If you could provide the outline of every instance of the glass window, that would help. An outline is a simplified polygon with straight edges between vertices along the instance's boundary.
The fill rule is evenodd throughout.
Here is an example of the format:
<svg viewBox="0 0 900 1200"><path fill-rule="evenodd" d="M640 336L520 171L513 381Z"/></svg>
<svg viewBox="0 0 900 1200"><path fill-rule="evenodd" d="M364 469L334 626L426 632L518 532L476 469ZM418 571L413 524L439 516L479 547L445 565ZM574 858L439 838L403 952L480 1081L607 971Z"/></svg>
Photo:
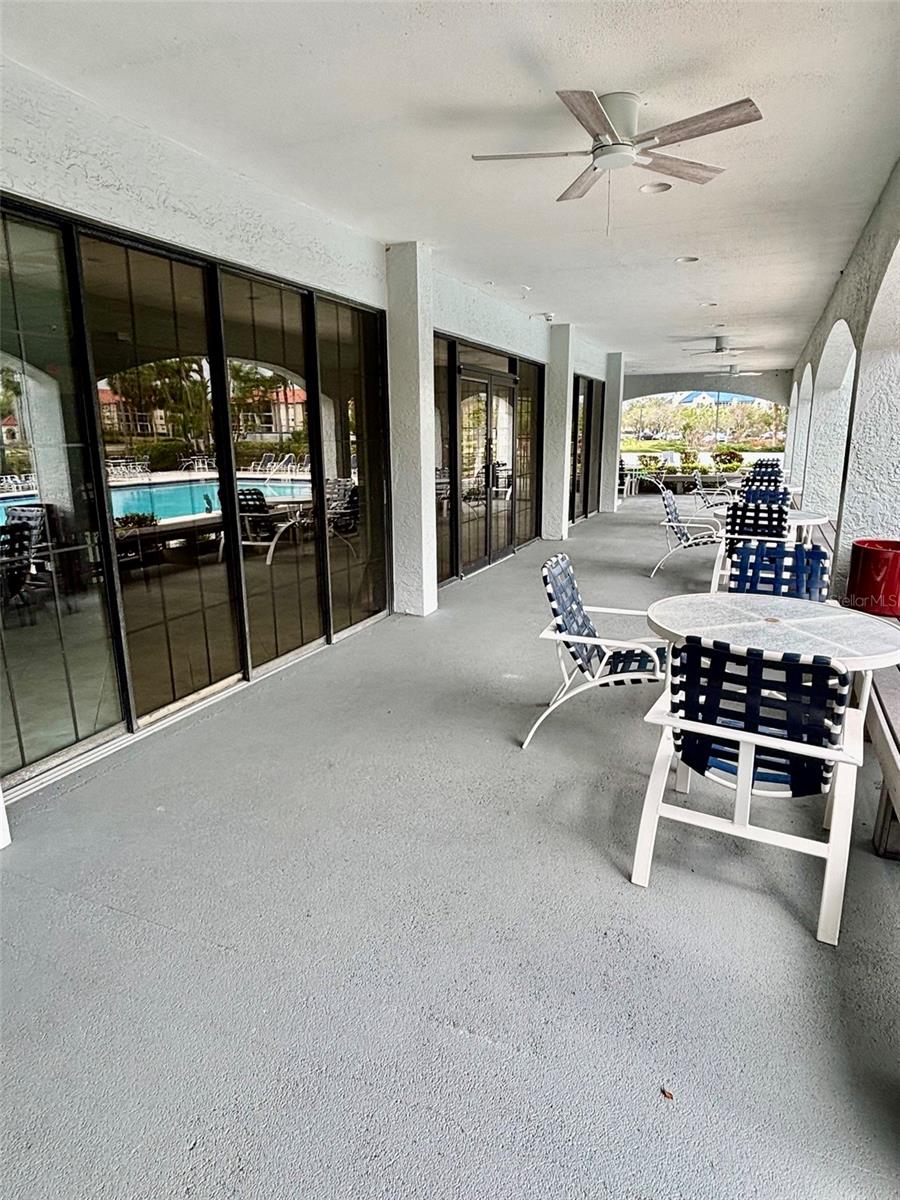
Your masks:
<svg viewBox="0 0 900 1200"><path fill-rule="evenodd" d="M512 373L510 358L503 353L482 348L460 342L458 350L460 364L465 368L469 368L498 373Z"/></svg>
<svg viewBox="0 0 900 1200"><path fill-rule="evenodd" d="M449 357L449 344L446 338L436 337L434 343L435 461L436 522L437 532L437 577L439 583L451 578L454 574L451 527L453 506L451 464L453 445L451 434Z"/></svg>
<svg viewBox="0 0 900 1200"><path fill-rule="evenodd" d="M262 664L323 636L320 598L320 580L310 463L310 449L301 296L288 289L225 272L221 276L230 404L252 663Z"/></svg>
<svg viewBox="0 0 900 1200"><path fill-rule="evenodd" d="M599 511L599 498L601 463L601 450L603 427L603 413L604 383L592 379L590 383L590 443L587 510L589 514Z"/></svg>
<svg viewBox="0 0 900 1200"><path fill-rule="evenodd" d="M519 546L538 535L537 522L538 472L540 463L539 444L539 429L541 378L541 370L536 364L520 360L518 368L519 383L517 398L516 421L516 542Z"/></svg>
<svg viewBox="0 0 900 1200"><path fill-rule="evenodd" d="M575 521L584 515L584 463L586 415L588 398L588 381L576 375L575 380L573 409L571 455L570 521Z"/></svg>
<svg viewBox="0 0 900 1200"><path fill-rule="evenodd" d="M0 358L2 433L0 446L0 632L2 636L2 715L2 773L8 774L121 722L122 714L108 623L106 586L97 545L98 518L93 505L94 482L85 448L86 433L72 366L70 317L59 232L51 228L4 218L0 252L2 283L2 347Z"/></svg>
<svg viewBox="0 0 900 1200"><path fill-rule="evenodd" d="M240 670L235 612L227 574L207 352L203 275L200 268L89 237L81 238L86 312L97 380L110 502L116 528L117 557L136 710L141 717L234 675Z"/></svg>
<svg viewBox="0 0 900 1200"><path fill-rule="evenodd" d="M316 301L320 376L321 414L333 629L335 633L384 610L387 605L385 510L385 402L381 337L377 315L330 300Z"/></svg>

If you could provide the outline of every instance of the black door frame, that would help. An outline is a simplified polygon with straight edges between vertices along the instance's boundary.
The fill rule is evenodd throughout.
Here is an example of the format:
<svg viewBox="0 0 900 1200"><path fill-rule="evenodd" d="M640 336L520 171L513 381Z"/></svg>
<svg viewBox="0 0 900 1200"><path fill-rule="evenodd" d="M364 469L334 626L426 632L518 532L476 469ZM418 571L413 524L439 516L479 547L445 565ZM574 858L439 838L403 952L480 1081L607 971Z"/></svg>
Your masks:
<svg viewBox="0 0 900 1200"><path fill-rule="evenodd" d="M486 392L486 427L484 467L485 473L485 532L486 554L464 568L461 559L461 549L457 564L460 576L464 577L508 557L516 551L516 511L515 441L518 389L518 376L510 372L494 371L458 364L458 374L456 431L461 427L460 407L462 402L460 384L465 380L485 386ZM510 541L501 551L493 547L493 488L495 460L492 434L495 384L512 389L512 418L513 460L508 466L511 473L511 522ZM455 459L457 479L461 481L462 475L461 455L462 451L461 438L457 435ZM457 489L457 523L461 548L462 511L462 490L460 485Z"/></svg>

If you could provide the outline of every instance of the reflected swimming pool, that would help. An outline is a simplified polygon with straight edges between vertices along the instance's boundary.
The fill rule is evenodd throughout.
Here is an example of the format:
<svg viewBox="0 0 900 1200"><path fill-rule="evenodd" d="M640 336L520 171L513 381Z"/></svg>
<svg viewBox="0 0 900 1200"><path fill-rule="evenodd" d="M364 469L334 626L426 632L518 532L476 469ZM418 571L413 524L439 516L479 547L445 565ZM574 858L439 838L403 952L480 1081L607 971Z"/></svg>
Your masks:
<svg viewBox="0 0 900 1200"><path fill-rule="evenodd" d="M113 517L119 517L129 513L153 513L159 521L220 511L216 479L201 479L186 482L156 483L142 483L123 486L115 485L110 488ZM308 479L270 481L238 479L238 489L253 487L262 491L268 500L276 502L281 499L306 500L311 499L311 485ZM37 494L6 495L0 502L0 524L6 524L6 507L20 504L32 504L38 499Z"/></svg>

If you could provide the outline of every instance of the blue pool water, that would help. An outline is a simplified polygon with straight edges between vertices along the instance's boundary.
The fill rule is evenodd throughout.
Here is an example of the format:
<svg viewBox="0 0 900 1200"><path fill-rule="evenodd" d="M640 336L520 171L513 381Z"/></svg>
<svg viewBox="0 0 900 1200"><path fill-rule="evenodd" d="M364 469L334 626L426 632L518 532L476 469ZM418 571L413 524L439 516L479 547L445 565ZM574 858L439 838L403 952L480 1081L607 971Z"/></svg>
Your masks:
<svg viewBox="0 0 900 1200"><path fill-rule="evenodd" d="M214 512L220 509L216 480L204 479L185 482L136 484L132 486L112 486L110 490L114 518L131 512L152 513L160 520L199 514L209 511L206 500L207 496ZM290 481L265 482L253 480L239 480L239 488L252 486L260 489L269 500L287 499L304 500L311 498L311 486L308 480L299 479ZM33 503L38 497L33 494L21 494L14 496L7 496L0 500L0 524L4 524L6 506Z"/></svg>

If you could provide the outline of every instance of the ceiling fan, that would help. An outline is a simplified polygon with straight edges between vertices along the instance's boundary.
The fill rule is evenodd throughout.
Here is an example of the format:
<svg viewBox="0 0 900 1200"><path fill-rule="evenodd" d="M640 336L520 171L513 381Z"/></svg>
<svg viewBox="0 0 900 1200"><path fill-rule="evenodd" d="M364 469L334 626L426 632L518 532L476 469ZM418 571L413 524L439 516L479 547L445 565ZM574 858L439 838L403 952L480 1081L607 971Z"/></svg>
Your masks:
<svg viewBox="0 0 900 1200"><path fill-rule="evenodd" d="M704 185L723 172L724 168L656 152L655 148L693 139L762 119L762 115L752 100L747 98L639 134L637 130L639 97L631 92L616 92L597 96L593 91L563 90L556 93L572 114L592 137L592 144L589 150L481 155L471 155L474 161L488 161L587 156L593 161L556 200L561 201L583 197L604 172L633 165L674 178Z"/></svg>
<svg viewBox="0 0 900 1200"><path fill-rule="evenodd" d="M723 367L723 370L714 372L710 371L702 372L702 374L706 376L722 378L727 376L736 377L743 377L760 376L763 372L755 371L741 370L737 363L733 363Z"/></svg>
<svg viewBox="0 0 900 1200"><path fill-rule="evenodd" d="M764 347L758 346L735 347L731 343L730 339L724 336L715 336L714 341L714 347L700 350L684 351L693 357L700 356L708 357L722 356L726 357L751 351L764 349Z"/></svg>

